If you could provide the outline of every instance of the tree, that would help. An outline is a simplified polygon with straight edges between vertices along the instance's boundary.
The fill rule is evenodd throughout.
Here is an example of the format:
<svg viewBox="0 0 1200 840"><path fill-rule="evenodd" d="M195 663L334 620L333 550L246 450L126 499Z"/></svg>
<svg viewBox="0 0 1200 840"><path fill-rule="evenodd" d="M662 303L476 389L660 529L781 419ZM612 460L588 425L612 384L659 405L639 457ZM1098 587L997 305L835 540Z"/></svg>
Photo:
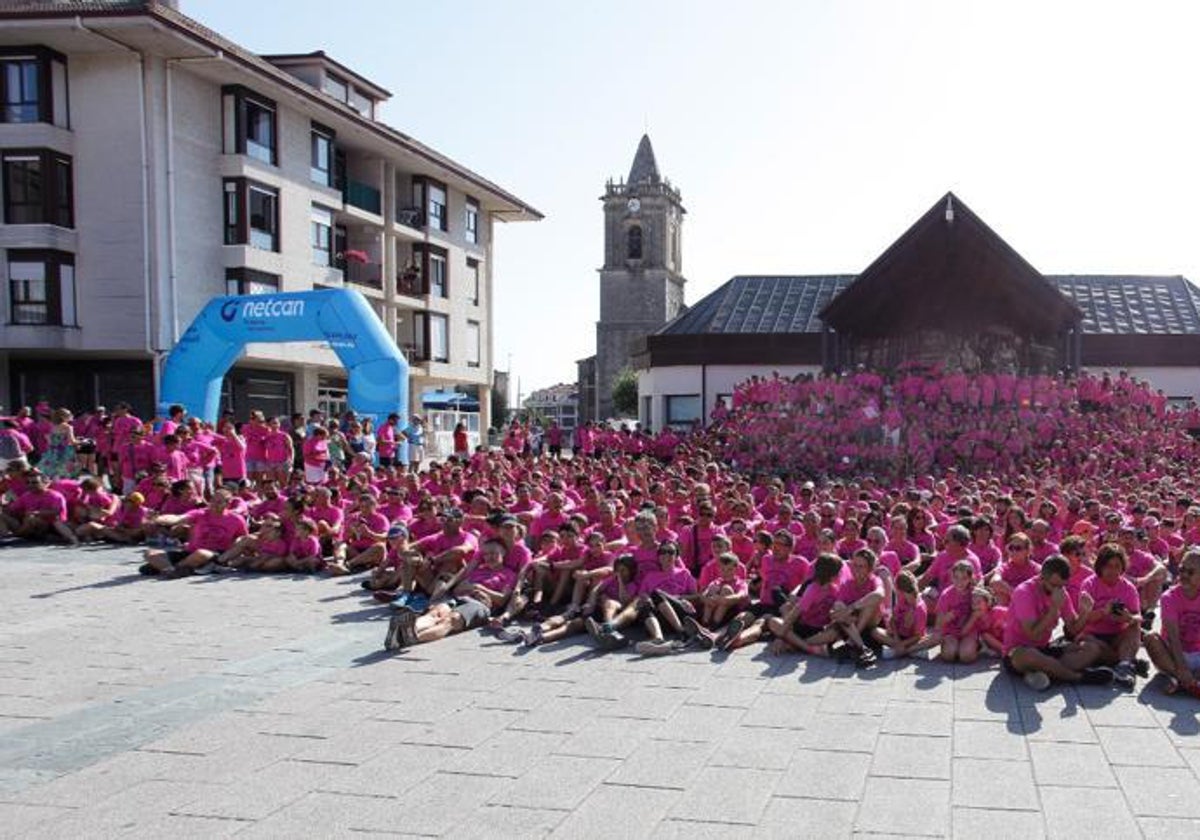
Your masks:
<svg viewBox="0 0 1200 840"><path fill-rule="evenodd" d="M638 383L636 371L626 367L615 378L611 393L614 412L617 416L637 417L638 405Z"/></svg>

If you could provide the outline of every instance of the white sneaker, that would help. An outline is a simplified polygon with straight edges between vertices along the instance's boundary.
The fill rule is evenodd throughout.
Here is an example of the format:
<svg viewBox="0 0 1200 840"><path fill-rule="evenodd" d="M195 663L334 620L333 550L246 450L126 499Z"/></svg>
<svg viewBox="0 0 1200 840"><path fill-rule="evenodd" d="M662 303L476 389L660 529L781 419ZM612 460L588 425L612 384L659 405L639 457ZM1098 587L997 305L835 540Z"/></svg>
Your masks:
<svg viewBox="0 0 1200 840"><path fill-rule="evenodd" d="M640 655L645 656L659 656L666 655L673 652L670 642L647 640L637 643L634 650Z"/></svg>
<svg viewBox="0 0 1200 840"><path fill-rule="evenodd" d="M1051 681L1049 677L1044 672L1036 671L1032 671L1024 673L1023 680L1027 686L1036 691L1044 691L1049 688Z"/></svg>

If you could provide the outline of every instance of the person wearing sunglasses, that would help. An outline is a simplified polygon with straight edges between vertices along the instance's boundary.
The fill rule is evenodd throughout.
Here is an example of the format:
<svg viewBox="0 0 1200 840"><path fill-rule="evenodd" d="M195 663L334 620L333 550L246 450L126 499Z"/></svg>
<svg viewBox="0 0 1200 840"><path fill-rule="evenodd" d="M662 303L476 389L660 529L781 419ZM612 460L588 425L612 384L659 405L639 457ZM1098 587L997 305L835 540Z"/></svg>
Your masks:
<svg viewBox="0 0 1200 840"><path fill-rule="evenodd" d="M1165 677L1164 690L1168 695L1182 690L1200 699L1200 683L1196 680L1200 672L1200 550L1192 549L1185 554L1180 564L1178 583L1163 596L1161 601L1162 627L1160 632L1146 634L1144 643L1153 663Z"/></svg>

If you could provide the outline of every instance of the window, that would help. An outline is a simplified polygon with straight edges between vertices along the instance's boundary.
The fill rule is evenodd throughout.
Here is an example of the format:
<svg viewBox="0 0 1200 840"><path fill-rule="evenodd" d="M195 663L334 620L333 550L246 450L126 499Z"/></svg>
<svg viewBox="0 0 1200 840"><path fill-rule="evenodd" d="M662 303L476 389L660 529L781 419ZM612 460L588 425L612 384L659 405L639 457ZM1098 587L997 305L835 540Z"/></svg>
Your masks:
<svg viewBox="0 0 1200 840"><path fill-rule="evenodd" d="M420 285L419 294L428 294L445 299L448 295L448 272L447 253L445 249L429 245L413 244L413 258L419 265L421 283L408 283L405 287Z"/></svg>
<svg viewBox="0 0 1200 840"><path fill-rule="evenodd" d="M10 250L8 254L9 296L9 320L11 324L77 326L77 317L73 255L58 251Z"/></svg>
<svg viewBox="0 0 1200 840"><path fill-rule="evenodd" d="M671 395L666 397L666 423L671 426L685 426L689 427L701 419L701 403L699 394L691 394L687 395Z"/></svg>
<svg viewBox="0 0 1200 840"><path fill-rule="evenodd" d="M314 123L312 127L310 145L311 149L310 178L312 182L323 186L334 187L334 132Z"/></svg>
<svg viewBox="0 0 1200 840"><path fill-rule="evenodd" d="M447 298L447 261L444 254L430 253L428 258L429 270L429 293L437 297Z"/></svg>
<svg viewBox="0 0 1200 840"><path fill-rule="evenodd" d="M340 102L347 103L349 88L347 82L336 75L326 73L322 85L322 90Z"/></svg>
<svg viewBox="0 0 1200 840"><path fill-rule="evenodd" d="M481 363L481 331L479 322L468 320L466 330L467 346L466 350L467 354L466 360L469 367L479 367Z"/></svg>
<svg viewBox="0 0 1200 840"><path fill-rule="evenodd" d="M0 123L50 123L64 127L68 125L66 57L44 47L0 48Z"/></svg>
<svg viewBox="0 0 1200 840"><path fill-rule="evenodd" d="M448 318L445 314L429 313L429 352L431 361L444 362L449 361L448 346Z"/></svg>
<svg viewBox="0 0 1200 840"><path fill-rule="evenodd" d="M479 244L479 233L478 229L479 219L479 203L473 199L467 199L465 206L465 238L468 243Z"/></svg>
<svg viewBox="0 0 1200 840"><path fill-rule="evenodd" d="M448 229L447 194L445 186L417 176L413 181L413 196L414 204L425 209L427 226L444 231Z"/></svg>
<svg viewBox="0 0 1200 840"><path fill-rule="evenodd" d="M333 211L314 204L312 208L310 228L311 233L312 260L315 266L329 266L334 264L333 238Z"/></svg>
<svg viewBox="0 0 1200 840"><path fill-rule="evenodd" d="M3 156L4 220L6 224L51 224L68 228L73 227L72 161L70 157L45 150L6 151Z"/></svg>
<svg viewBox="0 0 1200 840"><path fill-rule="evenodd" d="M348 98L347 104L360 114L369 118L373 118L373 101L356 88L351 86Z"/></svg>
<svg viewBox="0 0 1200 840"><path fill-rule="evenodd" d="M635 225L630 228L627 234L627 258L633 260L638 260L642 259L643 253L643 246L642 227Z"/></svg>
<svg viewBox="0 0 1200 840"><path fill-rule="evenodd" d="M246 268L231 268L226 270L226 294L231 295L244 295L267 294L279 291L280 276Z"/></svg>
<svg viewBox="0 0 1200 840"><path fill-rule="evenodd" d="M467 264L467 280L468 298L473 305L479 305L480 299L480 265L478 260L468 258L466 262Z"/></svg>
<svg viewBox="0 0 1200 840"><path fill-rule="evenodd" d="M236 178L224 180L224 237L226 245L245 244L266 250L279 251L279 202L277 190L245 179Z"/></svg>
<svg viewBox="0 0 1200 840"><path fill-rule="evenodd" d="M277 161L277 139L275 103L240 86L229 86L223 89L225 129L225 148L227 153L244 154L273 166Z"/></svg>

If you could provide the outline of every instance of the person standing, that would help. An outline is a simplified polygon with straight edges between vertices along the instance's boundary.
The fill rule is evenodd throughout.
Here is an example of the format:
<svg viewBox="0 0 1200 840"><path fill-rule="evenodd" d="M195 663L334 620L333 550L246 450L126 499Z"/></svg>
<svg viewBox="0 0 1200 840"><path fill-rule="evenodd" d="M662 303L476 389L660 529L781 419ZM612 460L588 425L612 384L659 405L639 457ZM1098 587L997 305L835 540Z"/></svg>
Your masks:
<svg viewBox="0 0 1200 840"><path fill-rule="evenodd" d="M423 418L419 415L413 415L410 424L403 429L402 434L408 444L410 467L416 473L425 457L425 431Z"/></svg>

